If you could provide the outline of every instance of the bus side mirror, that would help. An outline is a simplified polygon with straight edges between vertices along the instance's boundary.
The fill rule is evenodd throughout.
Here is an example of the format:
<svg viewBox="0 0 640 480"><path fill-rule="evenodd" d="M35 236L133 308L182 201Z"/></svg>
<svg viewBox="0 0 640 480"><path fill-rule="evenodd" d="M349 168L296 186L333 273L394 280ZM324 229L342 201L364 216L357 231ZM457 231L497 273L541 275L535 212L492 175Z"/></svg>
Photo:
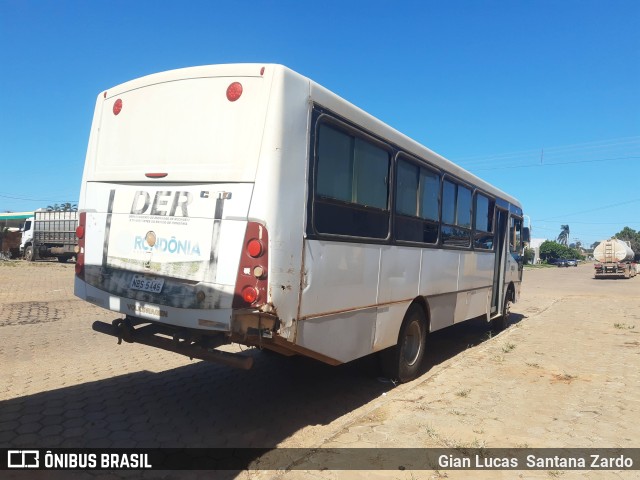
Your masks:
<svg viewBox="0 0 640 480"><path fill-rule="evenodd" d="M524 227L523 230L522 235L522 239L523 243L531 244L530 243L530 228L528 227Z"/></svg>

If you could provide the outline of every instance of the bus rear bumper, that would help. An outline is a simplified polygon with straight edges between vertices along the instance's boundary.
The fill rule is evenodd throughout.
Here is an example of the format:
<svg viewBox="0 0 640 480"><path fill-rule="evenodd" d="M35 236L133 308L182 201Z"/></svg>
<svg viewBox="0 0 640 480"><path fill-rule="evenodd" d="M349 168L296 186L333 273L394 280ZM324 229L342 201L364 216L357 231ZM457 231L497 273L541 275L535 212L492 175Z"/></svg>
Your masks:
<svg viewBox="0 0 640 480"><path fill-rule="evenodd" d="M162 324L149 322L141 319L127 316L125 319L118 318L110 324L96 320L92 326L93 330L102 333L118 338L118 345L123 341L130 343L138 343L180 354L190 357L222 364L236 368L247 370L253 366L253 358L244 355L215 350L219 346L229 343L227 336L221 333L217 335L202 335L186 329L177 329Z"/></svg>

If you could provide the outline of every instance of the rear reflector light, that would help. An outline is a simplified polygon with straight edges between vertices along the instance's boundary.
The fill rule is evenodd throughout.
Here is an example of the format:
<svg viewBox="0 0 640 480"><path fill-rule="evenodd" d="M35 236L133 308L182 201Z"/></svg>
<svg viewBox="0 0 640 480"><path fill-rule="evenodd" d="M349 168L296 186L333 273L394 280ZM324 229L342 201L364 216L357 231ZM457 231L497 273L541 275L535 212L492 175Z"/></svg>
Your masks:
<svg viewBox="0 0 640 480"><path fill-rule="evenodd" d="M114 115L118 115L122 110L123 106L123 103L121 99L117 99L114 103L113 107L113 111Z"/></svg>
<svg viewBox="0 0 640 480"><path fill-rule="evenodd" d="M86 223L86 212L81 212L79 216L79 220L78 225L76 229L76 235L78 239L78 243L76 247L75 246L76 256L75 273L79 278L84 279L85 261L85 245Z"/></svg>
<svg viewBox="0 0 640 480"><path fill-rule="evenodd" d="M268 302L268 265L269 255L268 248L269 242L267 229L262 224L248 221L241 252L232 305L233 308L258 308Z"/></svg>
<svg viewBox="0 0 640 480"><path fill-rule="evenodd" d="M242 298L244 302L250 305L254 303L258 300L259 296L259 292L256 288L251 286L246 286L242 291Z"/></svg>
<svg viewBox="0 0 640 480"><path fill-rule="evenodd" d="M145 173L145 176L149 178L163 178L167 176L169 174L167 173L162 172L158 172L156 173Z"/></svg>
<svg viewBox="0 0 640 480"><path fill-rule="evenodd" d="M257 258L261 256L263 252L263 248L261 242L256 239L252 239L248 242L247 247L247 251L249 255L253 258Z"/></svg>
<svg viewBox="0 0 640 480"><path fill-rule="evenodd" d="M79 253L77 256L75 266L75 272L78 277L83 277L84 269L84 255Z"/></svg>
<svg viewBox="0 0 640 480"><path fill-rule="evenodd" d="M228 100L232 102L233 102L239 99L243 92L243 88L241 84L238 82L232 82L227 89L226 94Z"/></svg>

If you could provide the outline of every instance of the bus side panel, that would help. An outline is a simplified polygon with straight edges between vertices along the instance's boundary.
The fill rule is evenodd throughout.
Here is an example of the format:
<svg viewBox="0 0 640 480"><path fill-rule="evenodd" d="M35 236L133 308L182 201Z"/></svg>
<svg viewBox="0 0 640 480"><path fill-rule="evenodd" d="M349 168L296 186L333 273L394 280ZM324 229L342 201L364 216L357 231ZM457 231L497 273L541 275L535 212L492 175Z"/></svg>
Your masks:
<svg viewBox="0 0 640 480"><path fill-rule="evenodd" d="M309 127L310 119L309 80L302 77L285 68L279 67L273 73L271 90L255 183L249 214L250 220L264 223L269 233L269 298L281 323L279 335L292 342L295 337L295 322L298 312L303 254L303 243L306 209L306 201Z"/></svg>
<svg viewBox="0 0 640 480"><path fill-rule="evenodd" d="M382 246L381 251L381 260L378 299L378 304L383 305L378 309L373 350L377 351L395 345L398 340L399 331L406 311L411 302L419 293L420 268L422 254L421 249L413 247L389 246ZM398 305L394 302L403 302Z"/></svg>
<svg viewBox="0 0 640 480"><path fill-rule="evenodd" d="M493 276L494 260L494 255L490 253L470 252L465 252L460 254L460 262L458 286L459 293L457 297L455 316L454 320L456 323L482 315L487 314L487 297L490 295Z"/></svg>
<svg viewBox="0 0 640 480"><path fill-rule="evenodd" d="M427 297L430 313L430 330L434 331L452 325L454 321L456 294L458 286L458 271L461 252L455 251L435 249L424 249L422 254L420 285L420 294Z"/></svg>
<svg viewBox="0 0 640 480"><path fill-rule="evenodd" d="M372 245L310 240L305 240L303 289L301 297L300 314L296 344L344 362L358 358L372 352L377 316L376 302L377 298L380 257L380 246Z"/></svg>
<svg viewBox="0 0 640 480"><path fill-rule="evenodd" d="M386 305L378 307L376 319L375 336L372 351L379 351L397 344L400 330L404 317L413 300L407 300L402 302Z"/></svg>
<svg viewBox="0 0 640 480"><path fill-rule="evenodd" d="M342 313L324 317L307 319L299 324L297 335L297 344L342 362L347 362L361 357L371 353L375 328L376 307L368 309Z"/></svg>
<svg viewBox="0 0 640 480"><path fill-rule="evenodd" d="M456 304L455 309L454 322L457 323L486 314L489 303L491 291L489 287L484 289L477 289L464 292L459 292L456 297Z"/></svg>
<svg viewBox="0 0 640 480"><path fill-rule="evenodd" d="M302 294L300 316L306 318L347 311L373 306L377 303L378 280L381 246L356 243L334 242L318 240L307 240L305 248L305 280Z"/></svg>

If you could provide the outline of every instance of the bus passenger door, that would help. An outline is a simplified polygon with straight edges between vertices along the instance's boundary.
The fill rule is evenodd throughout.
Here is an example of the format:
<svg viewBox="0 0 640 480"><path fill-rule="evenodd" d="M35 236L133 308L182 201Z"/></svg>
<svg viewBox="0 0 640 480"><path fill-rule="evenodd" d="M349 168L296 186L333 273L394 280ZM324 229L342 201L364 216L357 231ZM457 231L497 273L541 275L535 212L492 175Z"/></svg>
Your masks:
<svg viewBox="0 0 640 480"><path fill-rule="evenodd" d="M496 216L495 241L496 245L495 252L495 263L492 292L491 315L492 316L499 312L500 302L503 295L505 272L505 264L506 260L505 253L507 247L508 211L496 207Z"/></svg>

